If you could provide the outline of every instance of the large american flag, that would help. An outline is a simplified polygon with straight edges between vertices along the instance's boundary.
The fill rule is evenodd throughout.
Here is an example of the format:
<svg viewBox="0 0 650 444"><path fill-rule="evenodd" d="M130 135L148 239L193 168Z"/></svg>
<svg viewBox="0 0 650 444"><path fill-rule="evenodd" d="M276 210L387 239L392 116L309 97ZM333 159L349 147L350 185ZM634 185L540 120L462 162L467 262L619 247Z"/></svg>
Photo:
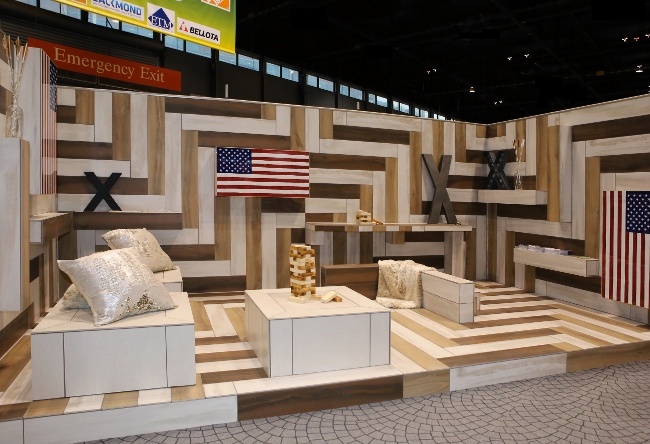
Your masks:
<svg viewBox="0 0 650 444"><path fill-rule="evenodd" d="M57 168L56 163L56 145L57 135L56 131L57 83L57 68L45 52L41 50L41 194L56 194L56 172Z"/></svg>
<svg viewBox="0 0 650 444"><path fill-rule="evenodd" d="M216 196L223 196L305 198L309 197L309 153L301 151L263 149L251 148L239 148L217 147L216 164Z"/></svg>
<svg viewBox="0 0 650 444"><path fill-rule="evenodd" d="M601 295L606 298L650 309L650 191L605 191L603 193L601 265L602 269Z"/></svg>

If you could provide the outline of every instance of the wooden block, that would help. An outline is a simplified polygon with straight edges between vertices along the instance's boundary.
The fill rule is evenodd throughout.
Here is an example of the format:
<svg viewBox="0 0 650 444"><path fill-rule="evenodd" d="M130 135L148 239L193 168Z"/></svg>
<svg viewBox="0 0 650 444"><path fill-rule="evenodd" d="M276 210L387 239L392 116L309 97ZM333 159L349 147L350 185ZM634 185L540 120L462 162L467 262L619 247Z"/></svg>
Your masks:
<svg viewBox="0 0 650 444"><path fill-rule="evenodd" d="M585 187L584 185L585 195L584 201L585 209L585 214L584 218L585 222L584 236L585 240L585 255L590 257L599 258L600 252L600 202L601 198L600 185L600 158L596 157L585 158Z"/></svg>
<svg viewBox="0 0 650 444"><path fill-rule="evenodd" d="M333 139L333 111L326 109L320 109L320 116L319 120L320 122L319 127L320 135L320 139Z"/></svg>
<svg viewBox="0 0 650 444"><path fill-rule="evenodd" d="M54 416L63 414L70 398L57 398L53 399L33 401L25 413L24 418L33 418L47 416Z"/></svg>
<svg viewBox="0 0 650 444"><path fill-rule="evenodd" d="M560 126L549 126L547 133L547 201L548 221L556 222L560 222L560 162L559 158L560 154Z"/></svg>
<svg viewBox="0 0 650 444"><path fill-rule="evenodd" d="M410 132L410 139L409 162L409 188L410 194L409 198L410 206L410 214L421 214L422 188L422 133L418 132Z"/></svg>
<svg viewBox="0 0 650 444"><path fill-rule="evenodd" d="M147 111L147 121L148 135L147 148L149 188L149 194L158 195L165 195L165 98L162 96L148 96Z"/></svg>
<svg viewBox="0 0 650 444"><path fill-rule="evenodd" d="M306 150L305 121L305 108L301 107L291 107L290 114L290 130L291 150L304 151Z"/></svg>
<svg viewBox="0 0 650 444"><path fill-rule="evenodd" d="M589 349L572 352L567 355L567 372L579 371L621 364L643 360L650 359L650 343L646 341L641 342Z"/></svg>
<svg viewBox="0 0 650 444"><path fill-rule="evenodd" d="M246 207L246 289L258 289L262 288L262 253L261 249L262 235L261 205L260 198L247 198L245 203Z"/></svg>
<svg viewBox="0 0 650 444"><path fill-rule="evenodd" d="M536 140L537 138L536 153L537 158L536 160L537 184L536 189L540 191L547 191L548 187L548 117L546 116L537 117Z"/></svg>
<svg viewBox="0 0 650 444"><path fill-rule="evenodd" d="M183 228L199 228L199 207L198 184L198 136L196 131L182 131L181 144L181 190L183 214Z"/></svg>
<svg viewBox="0 0 650 444"><path fill-rule="evenodd" d="M94 104L94 91L90 90L75 90L76 100L76 123L79 124L93 125L95 120L94 118L95 114L94 113L95 109Z"/></svg>
<svg viewBox="0 0 650 444"><path fill-rule="evenodd" d="M131 98L131 94L112 93L112 134L113 160L131 160L131 111L130 106Z"/></svg>

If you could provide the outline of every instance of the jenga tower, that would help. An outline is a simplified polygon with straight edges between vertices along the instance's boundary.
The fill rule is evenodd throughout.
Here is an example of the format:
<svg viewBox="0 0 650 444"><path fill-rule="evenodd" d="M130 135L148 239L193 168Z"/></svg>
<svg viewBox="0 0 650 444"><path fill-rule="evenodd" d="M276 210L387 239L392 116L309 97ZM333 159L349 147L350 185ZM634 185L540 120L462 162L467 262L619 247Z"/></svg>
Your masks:
<svg viewBox="0 0 650 444"><path fill-rule="evenodd" d="M316 292L315 283L315 256L314 251L310 246L306 245L292 244L290 248L290 282L292 295L295 297L304 298L315 296Z"/></svg>
<svg viewBox="0 0 650 444"><path fill-rule="evenodd" d="M364 210L358 210L356 214L356 222L359 223L371 223L372 219L371 218L371 213L363 211Z"/></svg>

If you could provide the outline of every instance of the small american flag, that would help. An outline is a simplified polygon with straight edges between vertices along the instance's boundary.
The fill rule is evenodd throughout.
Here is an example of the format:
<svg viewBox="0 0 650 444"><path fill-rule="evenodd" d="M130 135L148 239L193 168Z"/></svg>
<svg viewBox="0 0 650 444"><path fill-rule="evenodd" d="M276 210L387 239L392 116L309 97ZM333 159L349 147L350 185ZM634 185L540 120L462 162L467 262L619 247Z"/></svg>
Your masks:
<svg viewBox="0 0 650 444"><path fill-rule="evenodd" d="M650 309L650 191L604 191L603 196L602 226L601 273L601 293L602 297Z"/></svg>
<svg viewBox="0 0 650 444"><path fill-rule="evenodd" d="M301 151L279 150L248 148L233 148L217 147L216 164L216 196L305 198L309 197L309 153Z"/></svg>

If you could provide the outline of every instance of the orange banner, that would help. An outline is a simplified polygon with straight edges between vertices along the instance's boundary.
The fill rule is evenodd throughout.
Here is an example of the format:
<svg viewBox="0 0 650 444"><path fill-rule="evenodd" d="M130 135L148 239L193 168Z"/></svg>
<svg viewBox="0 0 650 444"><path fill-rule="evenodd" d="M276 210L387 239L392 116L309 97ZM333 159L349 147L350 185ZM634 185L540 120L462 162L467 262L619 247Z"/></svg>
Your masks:
<svg viewBox="0 0 650 444"><path fill-rule="evenodd" d="M82 73L137 84L173 91L181 92L181 73L177 71L92 52L33 38L29 38L28 42L30 46L43 49L59 69Z"/></svg>

